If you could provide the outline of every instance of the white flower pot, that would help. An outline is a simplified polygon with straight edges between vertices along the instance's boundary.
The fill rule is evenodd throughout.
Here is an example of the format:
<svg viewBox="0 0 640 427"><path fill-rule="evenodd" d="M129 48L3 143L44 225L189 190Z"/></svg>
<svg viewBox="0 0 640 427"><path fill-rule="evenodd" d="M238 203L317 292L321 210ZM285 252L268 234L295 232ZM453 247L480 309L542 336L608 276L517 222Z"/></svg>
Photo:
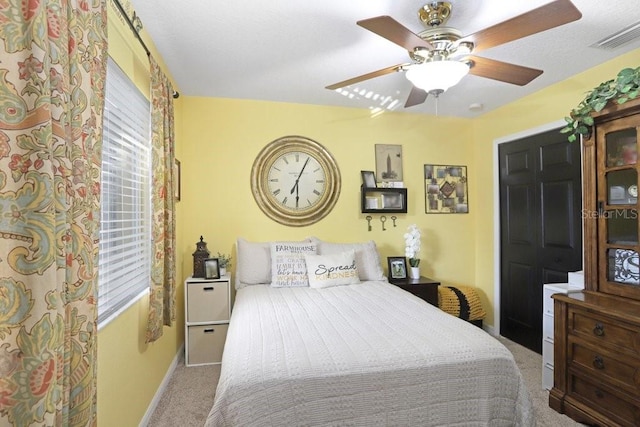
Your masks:
<svg viewBox="0 0 640 427"><path fill-rule="evenodd" d="M419 267L411 267L410 270L410 277L413 279L419 279L420 277L420 271Z"/></svg>

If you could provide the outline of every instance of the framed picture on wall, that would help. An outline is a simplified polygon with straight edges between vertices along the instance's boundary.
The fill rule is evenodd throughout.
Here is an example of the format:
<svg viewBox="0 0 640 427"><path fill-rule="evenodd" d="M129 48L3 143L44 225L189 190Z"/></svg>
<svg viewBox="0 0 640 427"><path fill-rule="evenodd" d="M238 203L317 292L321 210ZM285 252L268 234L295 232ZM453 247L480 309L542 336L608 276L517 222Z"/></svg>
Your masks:
<svg viewBox="0 0 640 427"><path fill-rule="evenodd" d="M381 182L403 181L402 145L376 144L375 147L376 169L376 175Z"/></svg>
<svg viewBox="0 0 640 427"><path fill-rule="evenodd" d="M467 166L440 165L424 164L425 202L425 213L469 213L469 208L467 181Z"/></svg>

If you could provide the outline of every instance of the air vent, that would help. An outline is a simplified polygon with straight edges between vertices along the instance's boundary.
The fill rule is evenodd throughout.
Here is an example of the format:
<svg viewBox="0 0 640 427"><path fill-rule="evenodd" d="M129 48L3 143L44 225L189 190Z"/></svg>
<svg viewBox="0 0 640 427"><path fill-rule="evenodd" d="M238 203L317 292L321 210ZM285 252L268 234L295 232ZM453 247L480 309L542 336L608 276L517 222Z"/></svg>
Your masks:
<svg viewBox="0 0 640 427"><path fill-rule="evenodd" d="M619 47L640 37L640 22L637 22L591 45L591 47L599 48L607 50L612 50Z"/></svg>

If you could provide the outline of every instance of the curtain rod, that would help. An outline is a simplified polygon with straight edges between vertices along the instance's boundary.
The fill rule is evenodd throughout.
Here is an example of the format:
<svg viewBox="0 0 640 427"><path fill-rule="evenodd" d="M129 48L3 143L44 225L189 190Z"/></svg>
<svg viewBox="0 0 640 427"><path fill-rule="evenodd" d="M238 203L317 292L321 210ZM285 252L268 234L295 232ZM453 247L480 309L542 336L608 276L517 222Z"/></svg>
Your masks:
<svg viewBox="0 0 640 427"><path fill-rule="evenodd" d="M122 5L119 0L113 0L120 13L125 19L128 25L143 48L148 56L152 56L151 55L150 51L140 36L133 23L124 9ZM174 100L180 96L179 92L174 90L173 95ZM135 18L135 10L134 12L134 20Z"/></svg>

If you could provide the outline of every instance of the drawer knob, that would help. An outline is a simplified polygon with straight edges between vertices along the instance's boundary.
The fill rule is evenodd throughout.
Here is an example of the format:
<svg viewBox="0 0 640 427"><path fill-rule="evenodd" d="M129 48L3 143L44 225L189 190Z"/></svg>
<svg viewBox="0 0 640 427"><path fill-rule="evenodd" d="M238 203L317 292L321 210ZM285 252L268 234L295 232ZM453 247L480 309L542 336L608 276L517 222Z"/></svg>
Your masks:
<svg viewBox="0 0 640 427"><path fill-rule="evenodd" d="M204 287L203 290L206 291L213 291L214 289L214 287Z"/></svg>
<svg viewBox="0 0 640 427"><path fill-rule="evenodd" d="M604 336L604 326L600 323L596 323L596 324L593 330L594 335L599 336Z"/></svg>
<svg viewBox="0 0 640 427"><path fill-rule="evenodd" d="M596 355L594 358L593 362L593 366L597 369L601 370L605 368L603 358L600 356Z"/></svg>
<svg viewBox="0 0 640 427"><path fill-rule="evenodd" d="M209 329L204 329L204 333L214 333L215 331L215 329L213 328L207 328Z"/></svg>

